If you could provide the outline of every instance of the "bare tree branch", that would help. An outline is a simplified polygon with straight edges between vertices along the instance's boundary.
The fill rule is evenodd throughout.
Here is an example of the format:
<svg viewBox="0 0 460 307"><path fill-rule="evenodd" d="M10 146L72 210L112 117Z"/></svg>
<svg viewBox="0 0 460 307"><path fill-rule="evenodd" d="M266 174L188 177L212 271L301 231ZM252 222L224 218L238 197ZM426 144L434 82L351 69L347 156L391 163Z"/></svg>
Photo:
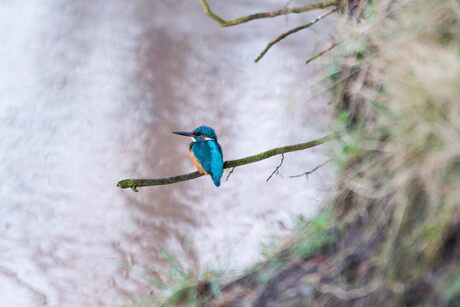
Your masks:
<svg viewBox="0 0 460 307"><path fill-rule="evenodd" d="M340 44L342 42L334 42L336 43L332 43L332 45L325 49L317 53L308 59L305 64L308 64L316 59L320 57L334 48Z"/></svg>
<svg viewBox="0 0 460 307"><path fill-rule="evenodd" d="M290 152L302 150L320 145L337 138L336 134L331 134L321 138L298 144L275 148L266 151L255 155L235 160L227 161L224 164L224 168L235 168L240 166L257 162L269 158L273 156ZM125 179L118 182L116 186L123 189L130 188L137 192L138 187L162 185L170 184L193 179L203 176L200 172L194 172L187 174L172 177L153 179Z"/></svg>
<svg viewBox="0 0 460 307"><path fill-rule="evenodd" d="M321 20L333 13L337 11L337 8L336 8L318 17L312 21L306 24L292 29L280 35L269 43L266 47L259 55L255 60L256 63L268 52L270 48L274 46L274 45L288 36L297 32L303 30L312 26Z"/></svg>
<svg viewBox="0 0 460 307"><path fill-rule="evenodd" d="M282 155L281 160L279 164L271 174L266 180L267 183L273 176L274 175L278 172L284 161L284 153L282 153Z"/></svg>
<svg viewBox="0 0 460 307"><path fill-rule="evenodd" d="M301 13L313 10L319 9L323 9L328 7L337 5L337 0L325 0L321 2L313 3L302 6L291 8L285 8L275 11L252 14L227 21L223 19L214 13L210 8L207 0L200 0L203 9L206 15L218 23L223 27L234 26L240 24L245 23L252 20L264 18L271 18L283 15L295 13Z"/></svg>
<svg viewBox="0 0 460 307"><path fill-rule="evenodd" d="M296 178L304 176L308 179L308 176L316 171L320 168L327 164L328 163L332 161L330 160L328 160L323 163L317 166L311 170L298 175L289 176L289 178Z"/></svg>
<svg viewBox="0 0 460 307"><path fill-rule="evenodd" d="M314 274L307 274L303 279L307 284L319 292L325 294L329 294L338 298L345 301L360 298L368 295L375 291L381 287L383 283L383 279L374 280L362 287L345 289L339 286L334 285L330 284L321 283L318 276L311 276Z"/></svg>
<svg viewBox="0 0 460 307"><path fill-rule="evenodd" d="M234 166L230 171L226 177L226 180L227 182L230 176L233 172L235 168Z"/></svg>

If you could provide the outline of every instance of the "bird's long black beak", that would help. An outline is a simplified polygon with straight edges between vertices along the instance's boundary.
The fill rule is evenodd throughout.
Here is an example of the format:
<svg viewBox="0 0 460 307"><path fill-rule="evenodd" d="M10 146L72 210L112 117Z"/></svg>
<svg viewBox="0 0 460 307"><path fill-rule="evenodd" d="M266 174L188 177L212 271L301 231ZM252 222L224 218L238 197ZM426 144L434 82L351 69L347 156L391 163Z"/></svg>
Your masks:
<svg viewBox="0 0 460 307"><path fill-rule="evenodd" d="M184 136L193 137L193 132L171 132L174 134L180 135Z"/></svg>

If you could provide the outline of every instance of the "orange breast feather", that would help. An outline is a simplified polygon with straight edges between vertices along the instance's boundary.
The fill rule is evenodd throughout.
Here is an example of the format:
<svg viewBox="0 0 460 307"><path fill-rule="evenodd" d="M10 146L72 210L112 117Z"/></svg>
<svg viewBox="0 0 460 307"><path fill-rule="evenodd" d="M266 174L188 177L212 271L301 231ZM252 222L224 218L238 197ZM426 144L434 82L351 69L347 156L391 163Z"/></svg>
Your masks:
<svg viewBox="0 0 460 307"><path fill-rule="evenodd" d="M201 165L200 163L193 153L191 149L189 149L189 155L193 163L197 169L201 174L208 174Z"/></svg>

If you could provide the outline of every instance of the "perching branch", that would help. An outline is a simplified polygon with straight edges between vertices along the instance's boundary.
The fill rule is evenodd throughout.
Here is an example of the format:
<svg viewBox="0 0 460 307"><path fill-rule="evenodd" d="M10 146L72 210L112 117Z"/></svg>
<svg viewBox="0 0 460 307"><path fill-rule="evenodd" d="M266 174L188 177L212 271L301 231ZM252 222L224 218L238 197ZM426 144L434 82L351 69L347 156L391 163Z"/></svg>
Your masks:
<svg viewBox="0 0 460 307"><path fill-rule="evenodd" d="M333 134L303 143L281 147L271 149L261 153L236 160L226 161L224 164L224 169L231 168L235 168L240 166L257 162L269 158L273 156L290 152L302 150L320 145L337 138L337 136ZM138 187L162 185L170 184L198 178L204 176L197 171L192 173L172 177L153 179L125 179L118 182L116 186L123 189L130 188L137 192Z"/></svg>
<svg viewBox="0 0 460 307"><path fill-rule="evenodd" d="M268 44L266 47L259 55L255 60L256 63L268 52L270 48L274 46L274 45L288 36L302 30L310 27L331 14L337 11L337 7L327 13L318 17L312 21L306 24L292 29L280 35Z"/></svg>
<svg viewBox="0 0 460 307"><path fill-rule="evenodd" d="M253 20L257 19L266 18L271 18L283 15L295 13L301 13L313 10L319 9L323 9L328 7L337 5L337 0L325 0L321 2L313 3L302 6L291 8L284 8L276 11L259 13L249 15L241 17L231 20L227 21L223 19L214 13L210 8L207 0L200 0L201 4L206 15L218 23L223 27L233 26Z"/></svg>

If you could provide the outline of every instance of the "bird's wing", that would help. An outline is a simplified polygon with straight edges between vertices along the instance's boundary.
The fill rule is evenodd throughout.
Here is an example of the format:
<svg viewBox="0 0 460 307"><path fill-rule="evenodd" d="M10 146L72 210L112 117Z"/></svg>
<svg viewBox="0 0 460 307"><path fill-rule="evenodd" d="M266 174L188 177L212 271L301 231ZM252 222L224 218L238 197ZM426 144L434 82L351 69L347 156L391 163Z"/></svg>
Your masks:
<svg viewBox="0 0 460 307"><path fill-rule="evenodd" d="M195 142L193 143L192 143L190 148L191 152L204 170L207 172L205 173L210 173L211 171L212 156L211 149L206 143L207 142Z"/></svg>
<svg viewBox="0 0 460 307"><path fill-rule="evenodd" d="M220 186L220 180L223 173L223 158L222 151L220 146L217 142L213 141L208 141L204 142L196 142L192 143L191 148L191 152L196 160L200 163L201 168L205 170L206 173L210 174L216 186Z"/></svg>
<svg viewBox="0 0 460 307"><path fill-rule="evenodd" d="M223 155L221 147L219 143L215 142L215 143L220 154L222 161L223 159Z"/></svg>
<svg viewBox="0 0 460 307"><path fill-rule="evenodd" d="M213 141L208 141L208 145L211 149L211 173L213 177L213 180L216 180L220 182L220 179L222 175L223 171L223 158L222 151L220 146L217 142Z"/></svg>

